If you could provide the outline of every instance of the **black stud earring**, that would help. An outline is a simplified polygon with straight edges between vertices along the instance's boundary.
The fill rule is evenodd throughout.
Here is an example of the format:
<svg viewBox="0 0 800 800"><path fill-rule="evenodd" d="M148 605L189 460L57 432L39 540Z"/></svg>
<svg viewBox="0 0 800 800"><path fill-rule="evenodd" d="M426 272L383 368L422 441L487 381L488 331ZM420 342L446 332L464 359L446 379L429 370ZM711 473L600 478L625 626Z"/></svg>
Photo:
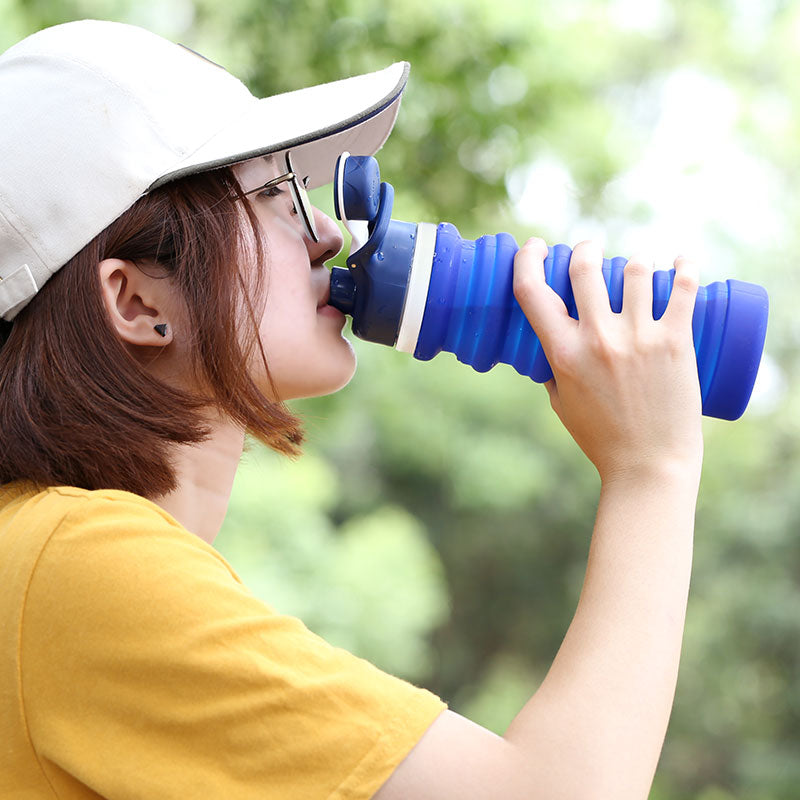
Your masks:
<svg viewBox="0 0 800 800"><path fill-rule="evenodd" d="M168 325L166 323L162 323L154 326L154 330L162 337L166 337L167 329Z"/></svg>

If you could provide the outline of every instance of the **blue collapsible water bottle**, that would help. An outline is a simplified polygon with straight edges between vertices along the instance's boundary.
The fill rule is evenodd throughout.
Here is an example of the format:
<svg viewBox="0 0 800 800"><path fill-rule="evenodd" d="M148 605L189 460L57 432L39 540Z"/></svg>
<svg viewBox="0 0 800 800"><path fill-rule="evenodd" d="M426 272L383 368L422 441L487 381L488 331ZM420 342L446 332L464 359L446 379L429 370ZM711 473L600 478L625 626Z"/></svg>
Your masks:
<svg viewBox="0 0 800 800"><path fill-rule="evenodd" d="M330 304L352 317L353 333L365 340L385 344L413 354L416 359L429 360L444 349L481 373L502 362L540 383L553 376L537 337L512 293L513 259L519 247L508 233L484 236L474 241L462 239L453 224L408 223L391 219L394 194L393 186L381 181L376 159L343 153L337 162L334 187L335 211L354 237L346 268L332 268ZM699 287L692 322L704 414L730 420L739 418L747 406L757 373L766 334L769 300L763 287L734 279ZM571 316L578 319L568 272L571 248L560 244L550 248L545 263L546 282L561 296ZM602 268L613 311L621 311L624 258L605 259ZM653 272L653 317L658 320L664 312L672 289L674 270Z"/></svg>

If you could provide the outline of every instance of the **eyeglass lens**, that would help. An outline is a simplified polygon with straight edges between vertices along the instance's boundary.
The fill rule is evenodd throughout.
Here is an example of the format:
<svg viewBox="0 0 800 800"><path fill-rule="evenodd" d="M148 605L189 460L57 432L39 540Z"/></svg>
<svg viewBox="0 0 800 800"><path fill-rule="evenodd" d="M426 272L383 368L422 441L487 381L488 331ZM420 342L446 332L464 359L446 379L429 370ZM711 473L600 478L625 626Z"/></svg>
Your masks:
<svg viewBox="0 0 800 800"><path fill-rule="evenodd" d="M303 181L299 180L293 167L290 152L286 152L286 166L288 171L295 176L289 182L290 191L296 211L301 218L306 232L311 240L315 242L319 242L319 236L317 231L311 204Z"/></svg>

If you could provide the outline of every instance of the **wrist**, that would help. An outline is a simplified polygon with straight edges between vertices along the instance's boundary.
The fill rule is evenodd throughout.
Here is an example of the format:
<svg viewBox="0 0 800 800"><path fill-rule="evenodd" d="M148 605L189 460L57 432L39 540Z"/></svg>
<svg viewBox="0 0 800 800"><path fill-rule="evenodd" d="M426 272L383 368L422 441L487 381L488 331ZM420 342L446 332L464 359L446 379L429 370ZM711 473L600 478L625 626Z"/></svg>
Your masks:
<svg viewBox="0 0 800 800"><path fill-rule="evenodd" d="M639 486L645 488L659 487L663 490L673 487L683 490L694 488L695 492L699 486L702 467L702 442L695 453L678 457L664 457L652 460L641 459L607 467L599 471L602 490L607 491L621 486L627 490Z"/></svg>

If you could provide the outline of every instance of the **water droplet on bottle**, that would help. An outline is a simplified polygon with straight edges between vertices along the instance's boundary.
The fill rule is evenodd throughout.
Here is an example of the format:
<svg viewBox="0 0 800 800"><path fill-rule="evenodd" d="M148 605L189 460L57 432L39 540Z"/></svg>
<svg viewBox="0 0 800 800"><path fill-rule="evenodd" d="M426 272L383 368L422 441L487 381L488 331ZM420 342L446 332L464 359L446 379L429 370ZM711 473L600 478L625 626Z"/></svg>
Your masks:
<svg viewBox="0 0 800 800"><path fill-rule="evenodd" d="M376 257L378 261L383 261L385 258L383 251L379 251L376 253Z"/></svg>

